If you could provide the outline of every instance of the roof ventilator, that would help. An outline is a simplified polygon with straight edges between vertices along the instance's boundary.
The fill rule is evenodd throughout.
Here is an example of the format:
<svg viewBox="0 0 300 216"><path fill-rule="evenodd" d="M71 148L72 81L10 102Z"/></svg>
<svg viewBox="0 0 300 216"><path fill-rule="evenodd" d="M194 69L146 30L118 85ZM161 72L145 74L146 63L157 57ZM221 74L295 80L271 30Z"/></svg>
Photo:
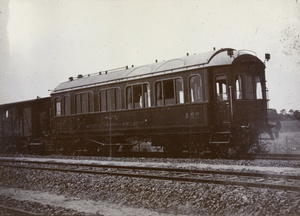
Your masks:
<svg viewBox="0 0 300 216"><path fill-rule="evenodd" d="M227 55L230 56L230 59L233 55L233 50L232 49L228 49L227 51Z"/></svg>
<svg viewBox="0 0 300 216"><path fill-rule="evenodd" d="M269 53L265 53L265 60L268 61L270 60L270 54Z"/></svg>

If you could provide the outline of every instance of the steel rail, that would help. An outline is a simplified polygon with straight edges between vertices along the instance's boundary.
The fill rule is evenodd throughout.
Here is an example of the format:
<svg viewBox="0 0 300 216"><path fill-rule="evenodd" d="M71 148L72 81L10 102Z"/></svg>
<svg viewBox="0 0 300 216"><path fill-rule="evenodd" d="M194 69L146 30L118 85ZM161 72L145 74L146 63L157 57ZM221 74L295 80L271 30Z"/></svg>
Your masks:
<svg viewBox="0 0 300 216"><path fill-rule="evenodd" d="M182 154L170 155L170 153L160 152L115 152L113 156L117 158L121 157L146 158L180 158L187 159L191 158L202 159L210 159L215 158L209 153L205 153L205 155L199 156L199 153L195 153L183 152ZM266 160L290 160L299 161L300 159L300 154L249 154L244 157L246 158L241 158L240 159L253 160L257 159ZM98 141L98 144L103 145L108 145L110 144L100 143ZM231 159L235 160L240 158L231 158ZM224 159L229 159L229 158L222 158Z"/></svg>
<svg viewBox="0 0 300 216"><path fill-rule="evenodd" d="M3 159L0 158L0 162L12 162L27 163L38 164L57 165L74 166L78 166L76 167L82 166L94 168L119 169L141 170L152 171L158 171L173 172L193 174L205 174L222 175L247 176L251 177L274 178L280 178L300 180L300 175L286 175L278 174L262 173L242 172L230 171L208 170L189 169L183 168L170 168L164 167L166 168L157 167L135 166L127 166L113 165L93 164L81 163L83 162L77 163L60 162L50 161L35 161L25 160Z"/></svg>
<svg viewBox="0 0 300 216"><path fill-rule="evenodd" d="M135 178L142 178L162 180L179 181L199 183L204 183L226 185L235 185L247 187L251 187L264 188L284 190L295 191L300 192L300 186L282 185L266 183L248 182L227 180L209 179L205 178L205 176L199 177L200 176L193 177L192 174L204 174L238 176L261 177L268 179L268 178L291 179L299 180L300 176L290 175L286 175L272 174L235 172L229 171L201 170L194 170L166 168L140 167L119 166L107 165L79 164L69 163L46 162L45 162L39 164L43 164L54 165L77 166L84 166L98 168L113 169L115 170L109 170L107 171L75 169L59 168L43 167L19 165L2 164L2 166L5 166L13 168L22 168L38 170L69 172L86 174L101 175L108 175L128 177ZM168 176L164 175L163 173L145 174L135 173L139 170L146 171L152 171L165 172L170 175ZM40 163L35 161L13 161L9 160L9 162L34 163ZM189 176L169 176L172 174L178 174L191 175ZM133 172L128 173L128 171L128 170ZM124 172L125 169L127 172Z"/></svg>
<svg viewBox="0 0 300 216"><path fill-rule="evenodd" d="M251 158L257 159L274 160L300 160L300 155L298 154L260 154L256 155L252 155Z"/></svg>
<svg viewBox="0 0 300 216"><path fill-rule="evenodd" d="M174 155L170 155L169 153L161 152L119 152L115 153L114 157L135 157L140 158L138 157L155 158L199 158L199 153L195 153L183 152L182 154ZM253 159L278 160L292 160L299 161L300 159L300 154L249 154L242 158L242 159L255 160ZM207 154L201 156L200 158L203 159L211 159L216 157L211 154L212 153L205 153ZM240 159L238 158L230 158L233 159ZM222 158L225 159L230 159L228 158Z"/></svg>

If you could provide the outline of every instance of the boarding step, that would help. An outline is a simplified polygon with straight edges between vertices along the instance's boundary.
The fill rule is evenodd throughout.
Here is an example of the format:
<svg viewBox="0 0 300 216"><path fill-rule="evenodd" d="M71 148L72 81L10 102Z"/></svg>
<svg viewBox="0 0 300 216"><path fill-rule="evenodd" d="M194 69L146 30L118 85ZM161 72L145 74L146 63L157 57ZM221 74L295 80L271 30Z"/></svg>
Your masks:
<svg viewBox="0 0 300 216"><path fill-rule="evenodd" d="M209 143L212 144L229 144L231 139L231 132L227 131L223 131L221 132L215 132L211 135Z"/></svg>

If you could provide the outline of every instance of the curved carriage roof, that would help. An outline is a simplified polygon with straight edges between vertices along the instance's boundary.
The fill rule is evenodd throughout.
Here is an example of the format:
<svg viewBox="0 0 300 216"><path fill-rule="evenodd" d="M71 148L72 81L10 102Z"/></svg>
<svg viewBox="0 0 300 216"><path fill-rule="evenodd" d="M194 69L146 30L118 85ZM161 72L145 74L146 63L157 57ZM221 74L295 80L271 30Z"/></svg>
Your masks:
<svg viewBox="0 0 300 216"><path fill-rule="evenodd" d="M61 83L56 87L52 93L53 94L66 91L101 85L106 84L123 81L158 75L166 73L171 73L199 68L222 65L227 65L232 63L234 59L228 55L227 51L231 50L234 52L234 56L243 54L230 48L225 48L227 49L222 49L194 55L190 55L183 57L141 66L129 68L128 67L109 72L99 72L95 74L86 75L76 79L72 79L66 82Z"/></svg>

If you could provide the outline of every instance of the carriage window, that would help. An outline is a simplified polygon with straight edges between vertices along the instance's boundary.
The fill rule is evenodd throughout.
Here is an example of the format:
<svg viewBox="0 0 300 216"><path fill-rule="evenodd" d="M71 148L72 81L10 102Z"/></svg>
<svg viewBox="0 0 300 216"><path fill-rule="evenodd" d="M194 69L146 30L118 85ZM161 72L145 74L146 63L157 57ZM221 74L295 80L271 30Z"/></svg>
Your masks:
<svg viewBox="0 0 300 216"><path fill-rule="evenodd" d="M127 109L131 109L133 108L132 97L132 87L130 86L126 88L126 93L127 97L126 106Z"/></svg>
<svg viewBox="0 0 300 216"><path fill-rule="evenodd" d="M201 76L197 75L190 77L189 83L190 87L190 102L202 102L203 100L202 82Z"/></svg>
<svg viewBox="0 0 300 216"><path fill-rule="evenodd" d="M118 88L111 88L113 89L101 90L100 93L100 111L104 112L105 111L112 111L121 109L121 104L120 89Z"/></svg>
<svg viewBox="0 0 300 216"><path fill-rule="evenodd" d="M170 105L175 104L174 86L174 81L172 80L165 80L167 81L163 81L163 86L164 104L166 105Z"/></svg>
<svg viewBox="0 0 300 216"><path fill-rule="evenodd" d="M264 98L262 96L263 93L262 92L262 85L261 80L259 76L257 76L255 77L256 85L256 99L260 99Z"/></svg>
<svg viewBox="0 0 300 216"><path fill-rule="evenodd" d="M61 116L61 103L59 98L56 98L55 101L55 116Z"/></svg>
<svg viewBox="0 0 300 216"><path fill-rule="evenodd" d="M148 84L140 84L138 85L127 86L126 89L126 94L127 98L126 103L126 107L127 109L138 108L142 108L149 107L151 106L150 89L150 85Z"/></svg>
<svg viewBox="0 0 300 216"><path fill-rule="evenodd" d="M75 96L75 102L76 106L75 104L76 110L76 114L80 114L81 112L81 95L79 94Z"/></svg>
<svg viewBox="0 0 300 216"><path fill-rule="evenodd" d="M90 112L94 112L94 105L93 94L90 92L86 92L88 93L77 94L75 97L76 110L76 114L85 114Z"/></svg>
<svg viewBox="0 0 300 216"><path fill-rule="evenodd" d="M107 111L106 106L107 108L106 95L106 90L102 90L101 92L100 90L100 111Z"/></svg>
<svg viewBox="0 0 300 216"><path fill-rule="evenodd" d="M108 90L107 91L107 99L106 97L107 103L107 111L112 111L116 110L116 100L115 93L114 89L110 89Z"/></svg>
<svg viewBox="0 0 300 216"><path fill-rule="evenodd" d="M157 82L155 85L156 93L156 104L157 106L161 106L163 105L162 98L162 88L161 84L162 84L161 82Z"/></svg>
<svg viewBox="0 0 300 216"><path fill-rule="evenodd" d="M151 103L150 90L150 86L149 84L145 84L143 85L143 89L144 105L146 107L151 107Z"/></svg>
<svg viewBox="0 0 300 216"><path fill-rule="evenodd" d="M184 103L183 84L183 83L182 79L176 78L178 79L173 79L160 81L155 84L156 94L156 102L157 106L167 105L178 104Z"/></svg>
<svg viewBox="0 0 300 216"><path fill-rule="evenodd" d="M88 93L84 93L86 94L81 94L81 101L82 99L81 103L82 113L88 113L89 111L89 100Z"/></svg>
<svg viewBox="0 0 300 216"><path fill-rule="evenodd" d="M217 100L223 101L224 100L228 100L227 89L227 85L226 76L224 75L218 75L220 76L216 76L215 82L216 84L216 88Z"/></svg>
<svg viewBox="0 0 300 216"><path fill-rule="evenodd" d="M243 99L242 84L242 79L241 75L235 75L235 99L240 100L238 99Z"/></svg>
<svg viewBox="0 0 300 216"><path fill-rule="evenodd" d="M245 99L254 99L254 95L255 89L254 91L253 77L249 75L246 75L245 78Z"/></svg>
<svg viewBox="0 0 300 216"><path fill-rule="evenodd" d="M5 112L5 118L8 118L9 116L9 111L7 109Z"/></svg>
<svg viewBox="0 0 300 216"><path fill-rule="evenodd" d="M142 108L143 106L143 99L142 94L143 96L142 90L142 86L140 85L137 85L133 86L133 94L134 108Z"/></svg>
<svg viewBox="0 0 300 216"><path fill-rule="evenodd" d="M70 98L69 96L65 96L64 99L64 115L70 115L71 113Z"/></svg>
<svg viewBox="0 0 300 216"><path fill-rule="evenodd" d="M176 86L175 84L176 90L176 102L177 104L181 104L184 103L183 85L183 83L181 79L176 79L175 82Z"/></svg>

